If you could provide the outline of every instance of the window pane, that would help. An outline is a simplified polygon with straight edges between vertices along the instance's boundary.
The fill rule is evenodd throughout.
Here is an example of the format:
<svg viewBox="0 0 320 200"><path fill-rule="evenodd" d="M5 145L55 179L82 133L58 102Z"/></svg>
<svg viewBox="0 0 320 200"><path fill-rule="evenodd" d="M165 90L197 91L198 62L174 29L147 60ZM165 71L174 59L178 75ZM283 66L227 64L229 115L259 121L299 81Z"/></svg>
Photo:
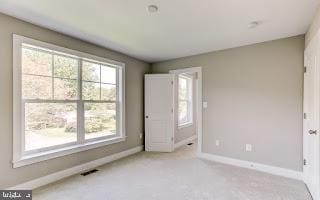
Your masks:
<svg viewBox="0 0 320 200"><path fill-rule="evenodd" d="M101 69L101 82L105 83L109 83L116 84L116 69L114 68L109 67L105 66L102 66Z"/></svg>
<svg viewBox="0 0 320 200"><path fill-rule="evenodd" d="M182 124L188 122L188 102L186 101L179 101L179 123Z"/></svg>
<svg viewBox="0 0 320 200"><path fill-rule="evenodd" d="M101 84L101 100L105 100L114 101L116 100L116 85L105 84Z"/></svg>
<svg viewBox="0 0 320 200"><path fill-rule="evenodd" d="M186 89L187 87L187 79L185 78L179 77L179 88L182 89Z"/></svg>
<svg viewBox="0 0 320 200"><path fill-rule="evenodd" d="M67 57L54 55L54 76L57 77L64 78L77 79L78 69L78 63L76 59L69 58Z"/></svg>
<svg viewBox="0 0 320 200"><path fill-rule="evenodd" d="M193 122L192 121L192 83L193 79L182 75L180 75L179 78L178 92L179 104L178 114L179 118L179 125L189 123Z"/></svg>
<svg viewBox="0 0 320 200"><path fill-rule="evenodd" d="M89 82L83 81L82 84L82 98L85 100L100 100L100 83Z"/></svg>
<svg viewBox="0 0 320 200"><path fill-rule="evenodd" d="M69 99L76 99L77 97L77 80L66 79L54 78L54 99L58 99L62 100Z"/></svg>
<svg viewBox="0 0 320 200"><path fill-rule="evenodd" d="M82 64L82 79L88 81L100 82L100 65L98 64L92 63L85 61L83 61Z"/></svg>
<svg viewBox="0 0 320 200"><path fill-rule="evenodd" d="M29 75L22 75L22 98L25 99L52 99L52 78L50 77L45 77Z"/></svg>
<svg viewBox="0 0 320 200"><path fill-rule="evenodd" d="M179 99L187 100L188 99L187 94L187 79L183 78L179 78Z"/></svg>
<svg viewBox="0 0 320 200"><path fill-rule="evenodd" d="M52 56L51 54L38 51L25 48L22 48L22 73L27 74L43 75L48 76L52 76Z"/></svg>
<svg viewBox="0 0 320 200"><path fill-rule="evenodd" d="M64 103L66 104L58 103L25 103L25 146L26 150L30 150L53 146L66 143L75 142L77 139L77 120L76 103Z"/></svg>
<svg viewBox="0 0 320 200"><path fill-rule="evenodd" d="M115 135L116 133L116 104L114 103L85 103L84 107L85 113L85 139L95 138L104 136Z"/></svg>

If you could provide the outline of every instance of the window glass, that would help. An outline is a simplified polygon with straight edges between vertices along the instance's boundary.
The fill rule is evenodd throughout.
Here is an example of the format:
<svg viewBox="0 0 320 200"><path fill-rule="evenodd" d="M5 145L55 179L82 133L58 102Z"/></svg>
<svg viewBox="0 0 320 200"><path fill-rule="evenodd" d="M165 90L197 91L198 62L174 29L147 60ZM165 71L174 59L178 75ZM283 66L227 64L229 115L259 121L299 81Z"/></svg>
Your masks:
<svg viewBox="0 0 320 200"><path fill-rule="evenodd" d="M69 79L54 78L54 99L67 100L67 99L71 100L73 99L77 99L77 84L78 84L77 80Z"/></svg>
<svg viewBox="0 0 320 200"><path fill-rule="evenodd" d="M180 126L193 123L192 122L192 81L193 81L192 77L185 75L179 75L178 82L178 125Z"/></svg>
<svg viewBox="0 0 320 200"><path fill-rule="evenodd" d="M54 75L55 77L71 79L77 79L78 73L78 61L75 59L63 56L59 56L55 55L54 58Z"/></svg>
<svg viewBox="0 0 320 200"><path fill-rule="evenodd" d="M115 135L116 133L116 104L114 103L85 103L85 138L88 139L105 136Z"/></svg>
<svg viewBox="0 0 320 200"><path fill-rule="evenodd" d="M100 100L100 83L91 82L83 81L82 84L82 96L83 100Z"/></svg>
<svg viewBox="0 0 320 200"><path fill-rule="evenodd" d="M25 103L25 148L27 151L30 150L69 143L77 141L77 107L75 103Z"/></svg>
<svg viewBox="0 0 320 200"><path fill-rule="evenodd" d="M188 102L186 101L180 101L179 104L179 120L180 124L182 124L188 122Z"/></svg>
<svg viewBox="0 0 320 200"><path fill-rule="evenodd" d="M101 82L103 83L116 84L116 69L111 67L105 66L102 65L101 68Z"/></svg>
<svg viewBox="0 0 320 200"><path fill-rule="evenodd" d="M103 84L102 82L101 87L101 99L104 100L111 101L115 101L116 99L116 85L107 84Z"/></svg>
<svg viewBox="0 0 320 200"><path fill-rule="evenodd" d="M22 73L25 74L29 74L47 76L52 76L52 55L48 53L43 52L39 50L37 50L26 48L22 48Z"/></svg>
<svg viewBox="0 0 320 200"><path fill-rule="evenodd" d="M22 95L23 99L52 99L52 77L48 77L29 75L24 75L23 73L22 78Z"/></svg>
<svg viewBox="0 0 320 200"><path fill-rule="evenodd" d="M100 82L100 64L98 64L86 61L83 61L82 64L82 80L96 82Z"/></svg>

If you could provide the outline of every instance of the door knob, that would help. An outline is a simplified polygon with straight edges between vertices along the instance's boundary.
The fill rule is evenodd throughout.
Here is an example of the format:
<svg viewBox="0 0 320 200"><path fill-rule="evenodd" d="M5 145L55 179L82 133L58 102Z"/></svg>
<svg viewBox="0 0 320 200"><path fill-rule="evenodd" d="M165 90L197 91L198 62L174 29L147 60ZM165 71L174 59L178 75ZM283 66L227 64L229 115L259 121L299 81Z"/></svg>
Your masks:
<svg viewBox="0 0 320 200"><path fill-rule="evenodd" d="M147 118L149 118L149 116L144 117Z"/></svg>
<svg viewBox="0 0 320 200"><path fill-rule="evenodd" d="M312 134L316 135L317 134L317 130L309 130L309 134L312 135Z"/></svg>

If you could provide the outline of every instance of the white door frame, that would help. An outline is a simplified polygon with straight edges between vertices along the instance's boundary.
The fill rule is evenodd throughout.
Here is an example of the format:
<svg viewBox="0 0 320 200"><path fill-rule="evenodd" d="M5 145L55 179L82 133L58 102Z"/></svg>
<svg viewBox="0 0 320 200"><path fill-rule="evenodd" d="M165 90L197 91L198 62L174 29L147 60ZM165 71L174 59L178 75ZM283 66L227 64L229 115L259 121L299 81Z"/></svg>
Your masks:
<svg viewBox="0 0 320 200"><path fill-rule="evenodd" d="M198 145L197 152L198 154L202 153L202 132L203 128L202 117L202 67L192 67L188 68L184 68L173 70L171 70L168 72L176 75L184 73L197 73L196 86L197 87L196 92L197 90L196 99L198 100L196 100L197 124L197 129ZM175 113L176 111L178 109L175 109Z"/></svg>
<svg viewBox="0 0 320 200"><path fill-rule="evenodd" d="M314 85L315 104L316 104L315 109L316 122L313 128L318 131L318 135L320 134L319 131L320 124L319 117L320 111L319 107L320 103L319 94L320 96L320 89L319 84L320 86L320 59L317 59L314 69L315 74L310 74L314 77L313 81ZM316 159L314 164L317 169L316 168L317 173L314 175L316 176L314 181L315 181L313 185L308 185L310 186L309 190L315 195L312 197L316 200L320 200L320 183L319 185L320 179L320 172L319 174L320 169L319 165L320 159L320 155L319 136L318 136L314 138L318 141L316 141L316 148L317 148L315 152L316 155L314 155ZM305 66L308 73L308 63L309 61L307 56L314 53L318 54L316 58L320 58L320 32L319 30L306 48L305 51ZM308 154L307 156L308 150L307 151L308 140L310 138L309 134L307 132L306 128L311 128L309 127L305 127L305 123L304 121L303 136L303 154L304 158L308 158ZM307 172L305 171L305 167L304 165L303 176L304 182L307 183L311 181L309 179L308 181ZM308 159L306 162L307 162L308 165ZM304 113L306 112L304 109Z"/></svg>

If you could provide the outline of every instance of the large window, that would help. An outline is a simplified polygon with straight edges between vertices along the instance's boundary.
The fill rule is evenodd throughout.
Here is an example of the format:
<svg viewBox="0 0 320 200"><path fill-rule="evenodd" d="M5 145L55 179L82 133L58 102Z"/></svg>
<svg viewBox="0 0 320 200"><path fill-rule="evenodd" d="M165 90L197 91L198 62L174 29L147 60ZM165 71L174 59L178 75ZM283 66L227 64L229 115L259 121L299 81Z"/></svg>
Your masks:
<svg viewBox="0 0 320 200"><path fill-rule="evenodd" d="M192 91L193 83L192 85L193 80L192 77L182 74L178 76L178 126L181 127L187 126L192 124L193 123L192 108L193 110L192 99L192 95L193 89Z"/></svg>
<svg viewBox="0 0 320 200"><path fill-rule="evenodd" d="M14 141L14 165L19 166L45 159L92 148L124 140L124 78L124 64L79 52L23 37L14 35Z"/></svg>

